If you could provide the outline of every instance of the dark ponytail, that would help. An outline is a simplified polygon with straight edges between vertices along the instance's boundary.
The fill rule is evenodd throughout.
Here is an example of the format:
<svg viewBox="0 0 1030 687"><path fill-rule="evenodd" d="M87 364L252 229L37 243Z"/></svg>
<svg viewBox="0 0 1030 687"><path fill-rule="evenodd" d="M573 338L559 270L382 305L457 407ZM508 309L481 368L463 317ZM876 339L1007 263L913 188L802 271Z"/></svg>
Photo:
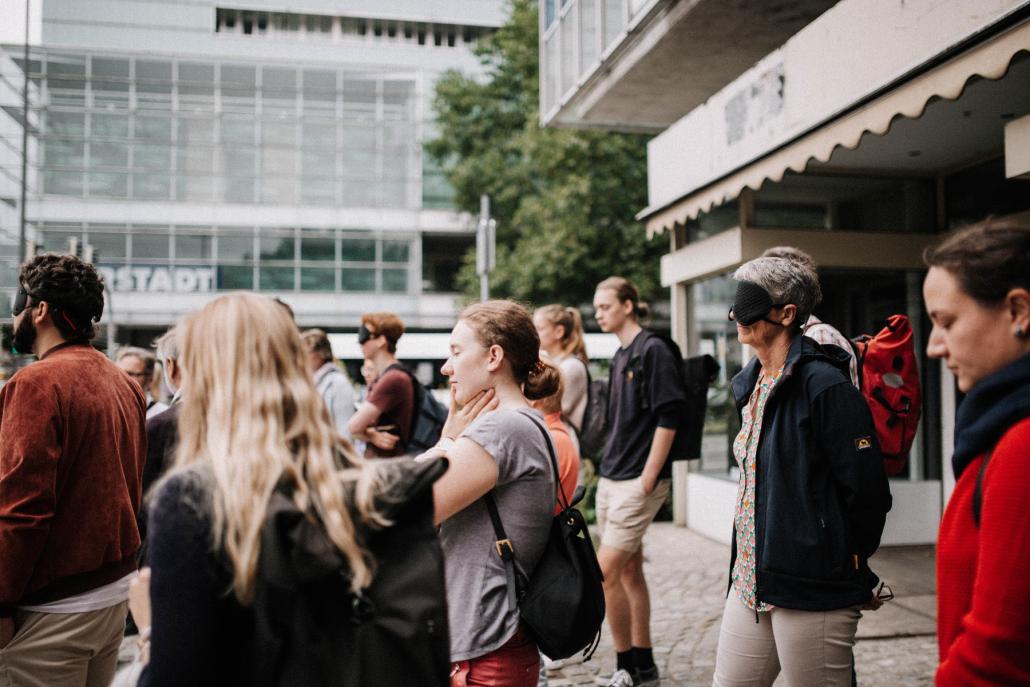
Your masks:
<svg viewBox="0 0 1030 687"><path fill-rule="evenodd" d="M542 360L538 358L537 362L530 371L528 377L523 386L523 393L528 400L537 400L550 397L557 393L561 384L560 372L557 367L547 364Z"/></svg>

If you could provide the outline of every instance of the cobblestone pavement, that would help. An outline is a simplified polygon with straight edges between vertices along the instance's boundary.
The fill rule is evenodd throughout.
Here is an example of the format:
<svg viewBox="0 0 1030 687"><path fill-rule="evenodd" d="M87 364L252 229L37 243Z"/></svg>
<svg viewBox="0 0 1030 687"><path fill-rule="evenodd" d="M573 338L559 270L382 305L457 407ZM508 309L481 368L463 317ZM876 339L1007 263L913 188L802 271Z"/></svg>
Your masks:
<svg viewBox="0 0 1030 687"><path fill-rule="evenodd" d="M729 560L729 548L671 523L653 523L645 541L645 570L650 588L652 604L652 631L655 659L662 674L662 687L690 687L711 684ZM875 613L867 613L860 623L855 653L858 684L862 687L912 687L931 684L937 656L934 628L933 547L905 547L880 551L871 565L893 588L897 598ZM599 671L609 674L615 659L606 627L598 650L588 663L574 663L549 672L550 687L592 686Z"/></svg>

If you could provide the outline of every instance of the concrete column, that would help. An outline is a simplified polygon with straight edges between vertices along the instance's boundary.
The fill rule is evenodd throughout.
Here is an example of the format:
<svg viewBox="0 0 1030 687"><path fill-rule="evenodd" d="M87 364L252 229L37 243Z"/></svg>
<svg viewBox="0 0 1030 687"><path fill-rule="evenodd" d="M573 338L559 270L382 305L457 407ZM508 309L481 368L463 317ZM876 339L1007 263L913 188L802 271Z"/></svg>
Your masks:
<svg viewBox="0 0 1030 687"><path fill-rule="evenodd" d="M951 464L951 460L954 450L954 439L956 404L956 388L955 377L945 365L940 365L940 377L941 403L940 410L941 418L942 490L942 508L945 507L955 487L955 480Z"/></svg>

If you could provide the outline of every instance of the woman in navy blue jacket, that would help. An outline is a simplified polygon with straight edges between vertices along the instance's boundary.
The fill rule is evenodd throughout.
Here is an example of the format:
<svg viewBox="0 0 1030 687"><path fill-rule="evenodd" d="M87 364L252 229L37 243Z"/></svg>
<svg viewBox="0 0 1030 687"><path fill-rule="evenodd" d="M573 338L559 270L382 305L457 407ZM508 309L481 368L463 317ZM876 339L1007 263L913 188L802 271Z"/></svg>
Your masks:
<svg viewBox="0 0 1030 687"><path fill-rule="evenodd" d="M872 590L878 580L866 563L878 547L891 499L868 405L848 377L849 354L833 345L821 346L800 331L822 296L816 275L807 265L781 258L758 258L740 267L734 276L739 285L730 318L736 322L739 342L752 346L756 357L733 379L732 388L743 424L732 448L740 469L729 590L722 621L714 678L715 685L771 685L782 670L790 685L851 685L854 636L862 607L874 602Z"/></svg>

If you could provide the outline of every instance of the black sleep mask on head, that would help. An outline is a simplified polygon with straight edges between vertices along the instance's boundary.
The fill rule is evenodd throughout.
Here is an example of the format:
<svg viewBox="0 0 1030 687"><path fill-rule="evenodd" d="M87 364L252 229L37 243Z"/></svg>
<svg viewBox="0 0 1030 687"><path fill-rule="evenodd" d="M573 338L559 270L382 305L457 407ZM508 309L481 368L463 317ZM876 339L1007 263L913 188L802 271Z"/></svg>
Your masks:
<svg viewBox="0 0 1030 687"><path fill-rule="evenodd" d="M365 343L370 339L374 337L374 335L363 323L358 330L358 336L357 340L360 345Z"/></svg>
<svg viewBox="0 0 1030 687"><path fill-rule="evenodd" d="M774 308L782 307L786 304L774 304L770 294L762 287L756 283L742 279L738 284L733 306L729 310L728 317L731 321L735 321L744 326L750 326L761 320L774 324L781 324L767 319L766 315Z"/></svg>

